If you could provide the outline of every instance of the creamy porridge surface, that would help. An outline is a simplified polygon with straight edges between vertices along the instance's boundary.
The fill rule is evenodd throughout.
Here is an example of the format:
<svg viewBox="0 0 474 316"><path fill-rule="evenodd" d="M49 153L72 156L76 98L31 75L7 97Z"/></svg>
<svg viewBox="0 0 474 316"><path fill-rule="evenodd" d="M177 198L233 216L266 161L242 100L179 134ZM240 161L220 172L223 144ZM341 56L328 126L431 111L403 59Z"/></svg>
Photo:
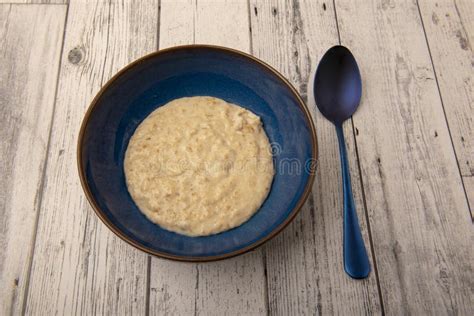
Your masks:
<svg viewBox="0 0 474 316"><path fill-rule="evenodd" d="M215 234L238 226L249 219L259 208L267 196L274 176L274 171L270 144L259 117L246 109L217 98L203 96L177 99L170 102L151 113L138 127L130 141L125 156L124 168L128 190L140 210L153 222L168 230L191 236L201 236Z"/></svg>

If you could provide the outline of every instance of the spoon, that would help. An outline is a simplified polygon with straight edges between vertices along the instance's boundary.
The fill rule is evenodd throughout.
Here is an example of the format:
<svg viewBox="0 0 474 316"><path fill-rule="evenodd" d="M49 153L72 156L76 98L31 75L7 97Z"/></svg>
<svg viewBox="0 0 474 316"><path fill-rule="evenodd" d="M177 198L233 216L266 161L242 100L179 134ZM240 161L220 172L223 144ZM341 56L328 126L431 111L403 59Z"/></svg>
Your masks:
<svg viewBox="0 0 474 316"><path fill-rule="evenodd" d="M344 217L343 234L343 247L344 269L347 274L353 278L359 279L368 277L370 270L370 265L360 230L355 205L352 194L349 166L347 156L342 125L345 120L349 119L358 107L360 101L362 86L360 73L355 58L345 46L334 46L328 50L322 58L318 66L314 82L314 95L317 106L322 114L335 125L339 146L343 185L343 213Z"/></svg>

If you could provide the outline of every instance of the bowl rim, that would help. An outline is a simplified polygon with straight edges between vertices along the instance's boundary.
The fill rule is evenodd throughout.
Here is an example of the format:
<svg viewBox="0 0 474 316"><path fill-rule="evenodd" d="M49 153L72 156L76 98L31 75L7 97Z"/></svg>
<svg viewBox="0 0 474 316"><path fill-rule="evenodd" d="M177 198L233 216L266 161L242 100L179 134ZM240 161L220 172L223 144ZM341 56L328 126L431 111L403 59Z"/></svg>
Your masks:
<svg viewBox="0 0 474 316"><path fill-rule="evenodd" d="M143 245L129 237L113 224L105 215L93 196L86 178L85 169L81 158L83 151L84 134L92 113L102 95L112 83L130 69L139 64L149 59L168 53L180 50L197 49L213 50L231 54L246 58L250 61L256 63L280 79L288 88L292 93L298 102L299 106L304 113L310 129L312 148L312 160L317 161L319 152L315 128L312 116L310 111L298 92L288 80L273 67L252 55L232 48L217 45L199 44L191 44L189 45L180 45L158 50L143 56L135 60L124 67L105 83L93 99L84 115L79 132L77 146L77 163L79 176L81 185L88 201L95 213L108 228L120 238L132 246L151 255L161 258L185 262L208 262L221 260L238 256L253 250L262 245L277 235L287 226L292 222L304 204L312 190L315 176L315 172L310 172L308 179L303 192L298 201L285 220L272 230L269 234L247 246L227 253L209 256L189 256L177 255L155 250Z"/></svg>

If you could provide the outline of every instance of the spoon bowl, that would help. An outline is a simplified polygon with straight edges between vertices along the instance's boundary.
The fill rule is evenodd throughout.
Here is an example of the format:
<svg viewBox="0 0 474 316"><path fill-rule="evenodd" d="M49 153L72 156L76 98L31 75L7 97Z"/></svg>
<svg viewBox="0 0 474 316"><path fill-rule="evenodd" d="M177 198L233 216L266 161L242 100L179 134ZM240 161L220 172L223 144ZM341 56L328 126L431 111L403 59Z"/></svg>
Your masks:
<svg viewBox="0 0 474 316"><path fill-rule="evenodd" d="M332 122L340 124L352 116L357 109L360 103L362 87L361 78L358 66L354 57L350 51L345 46L334 46L323 56L317 69L314 85L314 94L317 106L323 115Z"/></svg>

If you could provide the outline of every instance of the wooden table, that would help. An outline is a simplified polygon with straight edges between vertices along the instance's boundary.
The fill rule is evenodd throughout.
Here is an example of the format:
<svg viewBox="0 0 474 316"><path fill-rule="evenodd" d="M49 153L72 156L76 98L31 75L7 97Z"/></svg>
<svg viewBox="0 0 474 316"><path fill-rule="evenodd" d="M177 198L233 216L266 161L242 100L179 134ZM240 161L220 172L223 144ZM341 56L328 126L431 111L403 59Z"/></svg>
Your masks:
<svg viewBox="0 0 474 316"><path fill-rule="evenodd" d="M473 0L372 0L262 1L160 0L144 1L114 0L72 0L55 4L0 4L0 314L70 315L75 314L243 315L356 314L474 314L474 237L472 208L474 204L474 4ZM159 48L192 43L211 43L235 48L251 53L277 68L294 84L313 111L320 149L319 167L312 194L294 222L272 241L245 256L214 263L192 264L172 262L151 257L121 241L100 222L88 204L80 186L76 165L76 141L83 113L103 83L126 64ZM315 110L310 79L322 54L331 46L341 43L351 48L359 63L363 79L363 97L359 111L344 126L359 217L373 268L368 280L354 281L344 274L341 257L342 217L340 169L335 129Z"/></svg>

